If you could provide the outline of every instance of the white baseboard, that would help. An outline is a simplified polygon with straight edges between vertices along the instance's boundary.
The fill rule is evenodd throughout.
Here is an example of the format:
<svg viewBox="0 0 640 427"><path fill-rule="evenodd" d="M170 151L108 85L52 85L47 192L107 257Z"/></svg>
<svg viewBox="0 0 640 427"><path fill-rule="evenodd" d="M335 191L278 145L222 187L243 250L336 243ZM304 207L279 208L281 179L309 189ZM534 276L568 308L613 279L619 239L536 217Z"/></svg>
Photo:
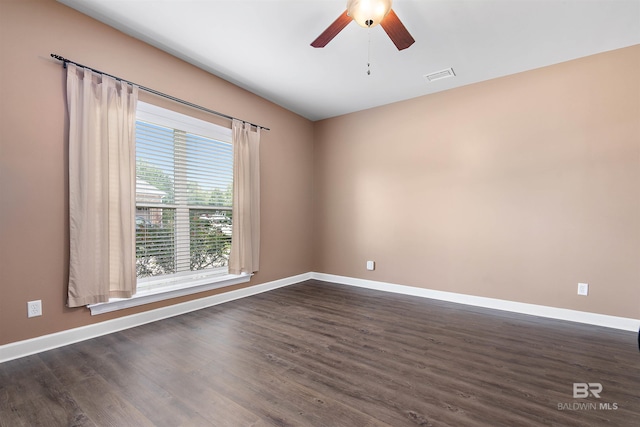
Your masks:
<svg viewBox="0 0 640 427"><path fill-rule="evenodd" d="M156 309L102 322L13 343L0 346L0 363L67 345L115 332L201 309L272 290L311 279L311 272L224 293Z"/></svg>
<svg viewBox="0 0 640 427"><path fill-rule="evenodd" d="M0 363L130 328L261 293L302 282L311 279L378 290L475 306L601 326L617 329L636 332L640 329L640 320L517 302L427 289L376 281L320 273L310 272L270 282L144 312L30 339L0 346Z"/></svg>
<svg viewBox="0 0 640 427"><path fill-rule="evenodd" d="M311 273L312 278L318 280L384 291L451 302L530 315L594 325L634 332L638 332L640 328L640 320L553 307L482 297L421 288L342 276L320 273Z"/></svg>

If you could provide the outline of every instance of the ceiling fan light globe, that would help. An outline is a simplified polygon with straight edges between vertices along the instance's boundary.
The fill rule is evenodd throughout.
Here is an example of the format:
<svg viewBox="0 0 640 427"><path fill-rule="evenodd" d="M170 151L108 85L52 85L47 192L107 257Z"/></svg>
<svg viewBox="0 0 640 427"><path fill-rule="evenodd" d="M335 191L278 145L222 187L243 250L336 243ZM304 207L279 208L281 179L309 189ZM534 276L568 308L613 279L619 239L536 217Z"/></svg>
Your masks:
<svg viewBox="0 0 640 427"><path fill-rule="evenodd" d="M347 3L347 10L349 15L361 26L365 28L373 27L380 24L391 8L392 4L392 0L349 0Z"/></svg>

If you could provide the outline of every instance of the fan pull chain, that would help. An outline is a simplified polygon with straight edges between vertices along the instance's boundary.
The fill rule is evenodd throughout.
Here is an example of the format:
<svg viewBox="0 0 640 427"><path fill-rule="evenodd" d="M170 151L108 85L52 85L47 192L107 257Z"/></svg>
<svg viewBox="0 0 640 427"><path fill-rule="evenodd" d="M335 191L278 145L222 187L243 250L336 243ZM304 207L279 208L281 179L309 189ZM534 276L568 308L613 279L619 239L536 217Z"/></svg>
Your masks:
<svg viewBox="0 0 640 427"><path fill-rule="evenodd" d="M371 27L368 20L368 48L367 67L367 75L370 75L371 73L370 65L371 51Z"/></svg>

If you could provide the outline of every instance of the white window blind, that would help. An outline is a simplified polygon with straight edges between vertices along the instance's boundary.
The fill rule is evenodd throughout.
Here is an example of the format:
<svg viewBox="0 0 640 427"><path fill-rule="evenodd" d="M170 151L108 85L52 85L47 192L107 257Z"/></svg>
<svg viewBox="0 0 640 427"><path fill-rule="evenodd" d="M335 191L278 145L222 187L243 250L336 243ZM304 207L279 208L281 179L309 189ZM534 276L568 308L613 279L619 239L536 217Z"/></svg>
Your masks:
<svg viewBox="0 0 640 427"><path fill-rule="evenodd" d="M231 242L232 220L233 152L231 141L231 130L159 107L139 102L136 127L136 261L139 289L144 286L145 278L172 278L184 276L196 271L206 271L226 273Z"/></svg>

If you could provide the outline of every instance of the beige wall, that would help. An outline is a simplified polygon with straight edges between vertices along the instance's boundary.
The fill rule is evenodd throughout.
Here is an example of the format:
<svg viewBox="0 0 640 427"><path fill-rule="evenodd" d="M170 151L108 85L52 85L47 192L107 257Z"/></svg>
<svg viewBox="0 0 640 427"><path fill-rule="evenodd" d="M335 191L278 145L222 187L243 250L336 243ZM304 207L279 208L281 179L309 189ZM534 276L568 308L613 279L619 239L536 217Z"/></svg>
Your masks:
<svg viewBox="0 0 640 427"><path fill-rule="evenodd" d="M314 271L640 319L640 80L640 46L629 48L324 121L315 124L51 0L0 0L0 345L192 299L188 297L93 317L84 309L65 308L68 254L67 155L65 138L64 69L48 55L56 53L192 102L273 128L262 136L262 269L252 280L251 285ZM44 316L27 319L26 301L42 299ZM576 297L578 281L590 282L590 297ZM364 270L368 258L378 262L374 273Z"/></svg>
<svg viewBox="0 0 640 427"><path fill-rule="evenodd" d="M115 313L91 317L88 309L65 309L68 254L68 235L67 155L65 139L65 70L48 55L55 53L200 105L270 127L272 131L263 133L261 157L262 163L262 244L261 271L252 279L251 285L311 271L311 264L312 166L313 123L117 31L52 0L0 0L0 319L0 345L158 307L169 303L160 303ZM42 299L44 316L30 319L26 315L26 301ZM180 302L190 298L181 298L170 303Z"/></svg>
<svg viewBox="0 0 640 427"><path fill-rule="evenodd" d="M315 205L316 271L440 290L640 319L640 46L636 46L323 121L315 124ZM589 282L590 296L577 297L577 282ZM376 271L365 271L365 260L376 260Z"/></svg>

